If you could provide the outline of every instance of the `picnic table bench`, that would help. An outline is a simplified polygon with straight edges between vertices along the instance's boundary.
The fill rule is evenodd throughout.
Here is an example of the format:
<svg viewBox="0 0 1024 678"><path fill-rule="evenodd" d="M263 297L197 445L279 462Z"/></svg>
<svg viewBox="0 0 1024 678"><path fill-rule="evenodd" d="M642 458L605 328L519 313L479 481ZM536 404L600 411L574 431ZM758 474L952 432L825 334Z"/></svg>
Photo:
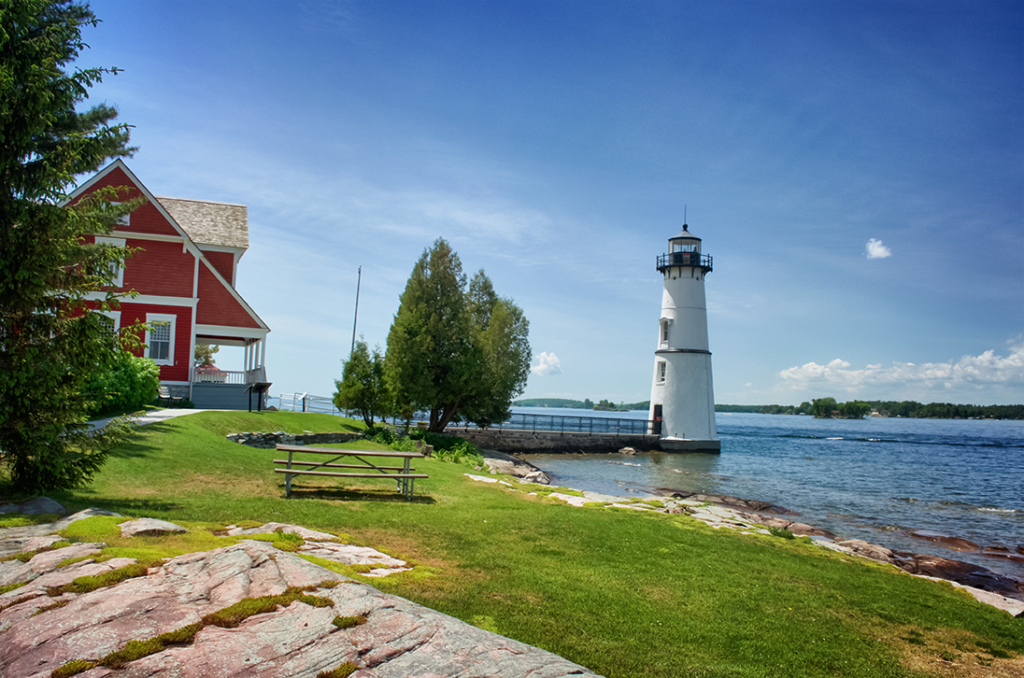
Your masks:
<svg viewBox="0 0 1024 678"><path fill-rule="evenodd" d="M276 449L281 452L288 452L288 459L275 459L274 464L286 464L286 468L275 468L275 473L285 473L286 497L290 497L292 476L299 475L357 478L378 478L385 477L396 481L398 490L410 501L413 495L415 479L427 479L429 475L412 473L413 469L410 465L412 459L423 458L421 454L414 452L380 451L277 444ZM375 457L402 458L403 466L378 466L371 461ZM327 455L334 457L323 462L299 460L293 458L296 453ZM323 468L341 468L364 469L364 472L342 472L318 470ZM334 463L343 459L354 459L362 463ZM298 469L292 467L313 467L308 469Z"/></svg>

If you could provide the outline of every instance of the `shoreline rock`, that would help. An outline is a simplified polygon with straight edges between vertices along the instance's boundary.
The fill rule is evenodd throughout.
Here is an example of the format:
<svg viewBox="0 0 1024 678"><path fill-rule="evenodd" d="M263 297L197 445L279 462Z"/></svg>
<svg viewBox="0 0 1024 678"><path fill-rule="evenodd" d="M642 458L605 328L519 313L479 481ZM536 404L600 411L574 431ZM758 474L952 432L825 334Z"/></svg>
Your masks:
<svg viewBox="0 0 1024 678"><path fill-rule="evenodd" d="M499 473L516 477L528 482L545 485L550 484L550 478L543 470L529 462L507 453L495 450L481 449L481 453L484 458L484 462L492 474Z"/></svg>

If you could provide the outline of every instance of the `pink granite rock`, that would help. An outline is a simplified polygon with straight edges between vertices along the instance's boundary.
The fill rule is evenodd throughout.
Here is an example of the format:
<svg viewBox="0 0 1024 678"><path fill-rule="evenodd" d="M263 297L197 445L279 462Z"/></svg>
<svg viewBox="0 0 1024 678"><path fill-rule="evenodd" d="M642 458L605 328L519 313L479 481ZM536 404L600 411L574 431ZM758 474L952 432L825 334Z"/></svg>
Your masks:
<svg viewBox="0 0 1024 678"><path fill-rule="evenodd" d="M168 534L183 533L187 533L188 529L167 521L149 518L143 518L124 522L119 525L122 537L151 536L160 536Z"/></svg>
<svg viewBox="0 0 1024 678"><path fill-rule="evenodd" d="M117 678L228 676L264 677L291 676L310 678L349 661L362 667L360 678L421 676L435 678L458 675L559 677L596 675L557 656L468 625L460 621L345 578L264 542L246 541L226 548L180 556L140 577L80 595L62 595L60 608L32 581L35 597L0 611L0 628L6 628L0 648L0 675L43 678L71 659L98 659L134 640L145 640L202 620L203 616L246 598L282 593L290 586L305 587L342 579L334 588L318 588L311 594L331 600L331 607L315 607L299 602L248 618L236 628L204 627L190 645L170 647L132 662L117 672L99 666L81 674L84 678ZM366 616L366 624L341 630L332 623L336 616ZM76 569L82 572L103 562L41 574L36 582Z"/></svg>

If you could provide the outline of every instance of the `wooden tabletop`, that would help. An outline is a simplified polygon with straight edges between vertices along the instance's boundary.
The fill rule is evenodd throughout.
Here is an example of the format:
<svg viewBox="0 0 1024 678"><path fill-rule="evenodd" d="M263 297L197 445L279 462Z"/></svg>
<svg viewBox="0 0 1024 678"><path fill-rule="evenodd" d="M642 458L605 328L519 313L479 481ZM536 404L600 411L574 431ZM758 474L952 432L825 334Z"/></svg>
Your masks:
<svg viewBox="0 0 1024 678"><path fill-rule="evenodd" d="M306 453L354 456L387 457L394 458L423 458L422 454L414 452L386 451L374 450L364 450L341 448L332 448L311 446L289 445L277 444L276 449L280 451L286 451L296 453Z"/></svg>

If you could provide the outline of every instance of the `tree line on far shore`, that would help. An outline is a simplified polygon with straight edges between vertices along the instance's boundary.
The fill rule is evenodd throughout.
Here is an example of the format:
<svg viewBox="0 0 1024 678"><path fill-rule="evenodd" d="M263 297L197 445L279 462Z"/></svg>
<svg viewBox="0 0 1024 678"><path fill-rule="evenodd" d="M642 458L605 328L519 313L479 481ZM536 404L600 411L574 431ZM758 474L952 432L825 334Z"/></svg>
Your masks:
<svg viewBox="0 0 1024 678"><path fill-rule="evenodd" d="M950 419L968 419L972 418L1024 420L1024 404L1006 405L980 405L941 403L922 404L916 401L851 401L847 403L837 403L833 398L825 398L802 403L798 406L788 405L737 405L715 404L716 412L806 415L824 416L825 409L831 404L833 412L839 410L841 416L845 416L844 412L854 413L858 410L866 409L860 416L874 412L883 417ZM815 403L820 403L821 414L815 413Z"/></svg>
<svg viewBox="0 0 1024 678"><path fill-rule="evenodd" d="M981 405L938 403L923 404L916 401L863 401L855 400L840 404L833 398L822 398L795 405L747 405L715 404L715 411L723 413L744 413L777 414L818 416L822 418L861 418L874 412L883 417L950 419L961 418L1024 420L1024 405ZM557 398L533 398L514 401L513 405L525 407L553 407L577 409L596 409L592 401ZM650 410L650 401L620 405L616 409L635 410ZM814 410L818 403L818 413Z"/></svg>
<svg viewBox="0 0 1024 678"><path fill-rule="evenodd" d="M558 398L532 398L518 400L512 403L514 406L529 407L552 407L574 409L582 409L602 411L617 411L648 410L650 406L650 401L634 403L625 403L620 401L617 405L611 401L603 399L596 403L588 398L581 400Z"/></svg>

